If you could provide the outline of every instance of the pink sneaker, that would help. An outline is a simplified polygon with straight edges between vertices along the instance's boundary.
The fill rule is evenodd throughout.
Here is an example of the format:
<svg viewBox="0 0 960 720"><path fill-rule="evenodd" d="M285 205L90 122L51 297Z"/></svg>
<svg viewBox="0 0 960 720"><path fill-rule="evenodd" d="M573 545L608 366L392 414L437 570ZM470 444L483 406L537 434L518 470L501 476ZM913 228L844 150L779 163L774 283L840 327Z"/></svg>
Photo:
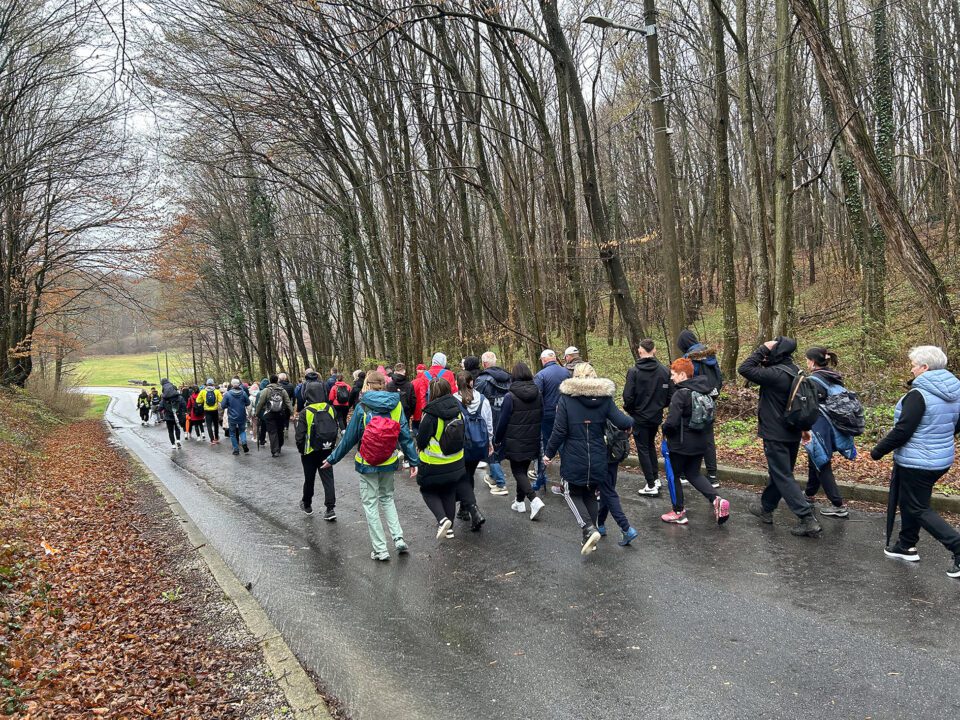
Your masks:
<svg viewBox="0 0 960 720"><path fill-rule="evenodd" d="M730 512L730 506L729 501L718 496L713 502L714 512L717 523L720 525L724 524L729 518Z"/></svg>
<svg viewBox="0 0 960 720"><path fill-rule="evenodd" d="M665 514L661 515L661 520L668 523L679 524L681 525L689 523L684 509L679 512L672 511Z"/></svg>

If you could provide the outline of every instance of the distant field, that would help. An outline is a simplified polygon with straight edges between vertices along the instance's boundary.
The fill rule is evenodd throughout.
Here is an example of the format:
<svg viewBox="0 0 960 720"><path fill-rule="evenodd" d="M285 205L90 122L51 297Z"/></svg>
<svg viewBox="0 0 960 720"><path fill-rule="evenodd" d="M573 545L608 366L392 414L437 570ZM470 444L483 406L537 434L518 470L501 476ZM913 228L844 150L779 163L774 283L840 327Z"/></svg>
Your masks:
<svg viewBox="0 0 960 720"><path fill-rule="evenodd" d="M158 385L161 378L166 376L167 370L164 354L160 353L160 376L157 370L157 356L153 353L138 354L90 356L79 362L75 372L78 384L90 386L128 386L128 380L145 380L152 385ZM192 379L192 370L187 369L190 364L189 356L171 352L168 356L169 362L169 378L176 383Z"/></svg>

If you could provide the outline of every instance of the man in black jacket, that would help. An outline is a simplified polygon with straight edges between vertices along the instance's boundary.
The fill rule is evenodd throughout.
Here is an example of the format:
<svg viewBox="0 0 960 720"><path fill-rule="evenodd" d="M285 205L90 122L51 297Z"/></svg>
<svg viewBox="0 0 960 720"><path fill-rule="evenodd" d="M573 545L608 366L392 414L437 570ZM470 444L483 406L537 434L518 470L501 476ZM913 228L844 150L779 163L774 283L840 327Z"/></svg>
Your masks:
<svg viewBox="0 0 960 720"><path fill-rule="evenodd" d="M784 417L798 369L791 357L797 346L795 339L779 337L758 347L738 368L739 375L759 386L758 419L758 435L762 440L768 465L769 481L761 496L760 503L750 503L749 510L767 524L772 524L774 511L782 498L799 520L798 525L790 530L793 535L816 537L822 530L811 504L795 480L793 473L800 445L801 433L787 426Z"/></svg>
<svg viewBox="0 0 960 720"><path fill-rule="evenodd" d="M640 465L646 482L638 491L640 495L655 496L660 493L660 482L658 478L658 462L656 448L656 437L663 418L664 408L669 404L671 392L670 373L657 359L654 340L645 339L640 342L638 349L639 358L634 367L628 370L623 393L624 409L634 420L633 433Z"/></svg>

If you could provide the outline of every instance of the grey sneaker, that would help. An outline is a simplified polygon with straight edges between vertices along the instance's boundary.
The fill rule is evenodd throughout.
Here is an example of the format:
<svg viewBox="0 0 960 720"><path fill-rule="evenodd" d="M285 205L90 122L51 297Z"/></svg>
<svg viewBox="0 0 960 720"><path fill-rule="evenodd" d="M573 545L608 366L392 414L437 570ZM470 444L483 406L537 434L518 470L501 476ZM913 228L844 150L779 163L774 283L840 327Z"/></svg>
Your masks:
<svg viewBox="0 0 960 720"><path fill-rule="evenodd" d="M829 506L820 508L820 514L823 516L844 519L849 517L849 512L846 506L835 506L831 505Z"/></svg>
<svg viewBox="0 0 960 720"><path fill-rule="evenodd" d="M330 508L325 511L323 516L323 520L332 522L336 520L337 516L334 508Z"/></svg>
<svg viewBox="0 0 960 720"><path fill-rule="evenodd" d="M953 578L960 578L960 554L954 556L954 561L952 567L947 572L947 576Z"/></svg>
<svg viewBox="0 0 960 720"><path fill-rule="evenodd" d="M759 502L753 502L748 504L748 511L760 519L764 524L773 524L773 513L765 510Z"/></svg>
<svg viewBox="0 0 960 720"><path fill-rule="evenodd" d="M402 537L394 538L395 548L399 554L406 554L409 550L409 548L405 541Z"/></svg>
<svg viewBox="0 0 960 720"><path fill-rule="evenodd" d="M370 555L372 560L383 561L387 561L391 558L389 554L385 549L384 551L378 552L372 551Z"/></svg>

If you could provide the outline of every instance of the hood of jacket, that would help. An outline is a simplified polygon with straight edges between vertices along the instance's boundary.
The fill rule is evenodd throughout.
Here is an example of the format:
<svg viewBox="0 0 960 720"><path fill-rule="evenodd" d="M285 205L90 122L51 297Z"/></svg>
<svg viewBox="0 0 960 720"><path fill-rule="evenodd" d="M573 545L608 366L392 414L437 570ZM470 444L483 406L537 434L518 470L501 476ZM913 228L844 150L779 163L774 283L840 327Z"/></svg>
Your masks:
<svg viewBox="0 0 960 720"><path fill-rule="evenodd" d="M791 360L792 356L797 348L797 342L792 338L779 336L775 338L776 344L770 352L767 358L767 366L773 366Z"/></svg>
<svg viewBox="0 0 960 720"><path fill-rule="evenodd" d="M839 385L843 385L843 378L841 374L835 370L828 368L818 368L813 371L814 375L830 384Z"/></svg>
<svg viewBox="0 0 960 720"><path fill-rule="evenodd" d="M405 374L396 373L396 371L392 377L392 381L398 390L403 387L412 383Z"/></svg>
<svg viewBox="0 0 960 720"><path fill-rule="evenodd" d="M615 385L612 380L604 378L570 378L562 382L560 386L560 394L575 398L583 405L590 408L598 407L606 403L608 398L612 398L615 392Z"/></svg>
<svg viewBox="0 0 960 720"><path fill-rule="evenodd" d="M400 401L399 393L391 392L384 390L369 390L363 394L361 402L369 411L379 413L390 413Z"/></svg>
<svg viewBox="0 0 960 720"><path fill-rule="evenodd" d="M456 398L452 395L446 395L433 399L424 407L423 412L447 421L454 419L460 412L460 405Z"/></svg>
<svg viewBox="0 0 960 720"><path fill-rule="evenodd" d="M525 402L531 402L538 396L539 390L533 381L515 381L510 385L510 390L519 399Z"/></svg>
<svg viewBox="0 0 960 720"><path fill-rule="evenodd" d="M265 389L269 384L269 379L265 377L260 380L259 386L261 390Z"/></svg>
<svg viewBox="0 0 960 720"><path fill-rule="evenodd" d="M690 360L703 363L707 365L717 365L716 348L700 343L695 343L685 354Z"/></svg>
<svg viewBox="0 0 960 720"><path fill-rule="evenodd" d="M324 383L320 380L318 375L313 374L315 379L311 381L306 381L301 389L301 393L303 397L305 404L314 404L328 401L328 395L325 390Z"/></svg>
<svg viewBox="0 0 960 720"><path fill-rule="evenodd" d="M699 341L695 333L688 329L684 329L678 337L677 343L678 347L682 353L688 353L693 346L697 345Z"/></svg>
<svg viewBox="0 0 960 720"><path fill-rule="evenodd" d="M239 387L232 387L226 394L235 398L244 398L247 394Z"/></svg>
<svg viewBox="0 0 960 720"><path fill-rule="evenodd" d="M472 403L464 406L469 412L474 414L479 410L484 399L484 397L481 393L474 391ZM454 397L462 404L463 404L461 392L454 393Z"/></svg>
<svg viewBox="0 0 960 720"><path fill-rule="evenodd" d="M470 372L476 376L480 370L480 360L475 356L468 356L463 359L463 369Z"/></svg>
<svg viewBox="0 0 960 720"><path fill-rule="evenodd" d="M929 370L916 377L912 383L912 387L924 390L947 402L960 402L960 380L949 371L945 369Z"/></svg>
<svg viewBox="0 0 960 720"><path fill-rule="evenodd" d="M678 388L685 388L702 394L709 395L713 392L714 388L710 379L706 376L702 375L698 375L676 384Z"/></svg>
<svg viewBox="0 0 960 720"><path fill-rule="evenodd" d="M317 382L321 380L319 374L314 371L311 372L306 373L304 377L304 383Z"/></svg>
<svg viewBox="0 0 960 720"><path fill-rule="evenodd" d="M650 373L655 372L663 365L654 357L648 357L644 358L641 358L636 361L635 366L636 370L641 373Z"/></svg>
<svg viewBox="0 0 960 720"><path fill-rule="evenodd" d="M493 382L502 387L505 388L510 386L512 382L512 376L506 371L498 366L492 366L483 370L478 377L485 376L489 376Z"/></svg>

